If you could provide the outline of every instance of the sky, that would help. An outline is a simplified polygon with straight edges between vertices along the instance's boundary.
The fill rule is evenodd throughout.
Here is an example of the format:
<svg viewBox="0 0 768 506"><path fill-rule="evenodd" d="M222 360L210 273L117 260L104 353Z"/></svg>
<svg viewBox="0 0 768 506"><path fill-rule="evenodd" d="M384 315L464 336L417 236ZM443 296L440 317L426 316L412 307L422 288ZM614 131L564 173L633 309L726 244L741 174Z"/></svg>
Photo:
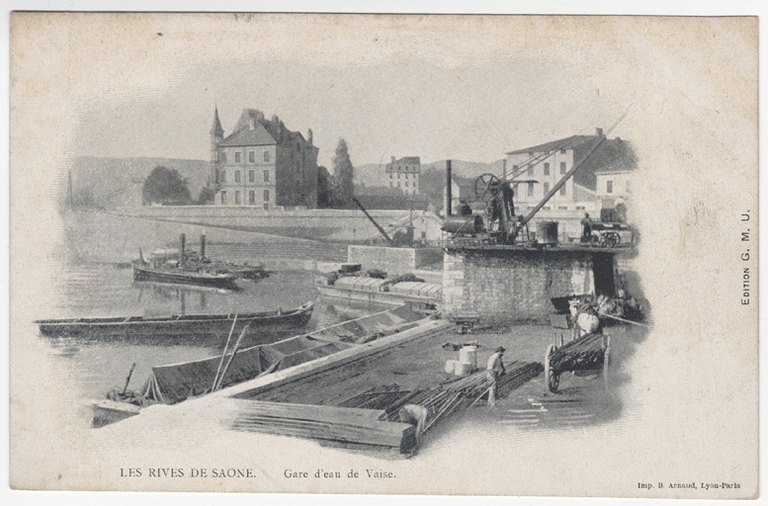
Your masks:
<svg viewBox="0 0 768 506"><path fill-rule="evenodd" d="M92 29L72 31L66 42L75 49L73 59L93 62L70 82L77 126L72 142L72 152L84 156L209 159L213 109L217 105L226 136L231 133L242 108L258 108L269 118L276 114L289 129L306 133L311 127L321 163L329 167L339 137L347 140L353 164L385 163L393 156L420 156L424 163L448 158L488 163L503 158L505 152L579 133L593 133L597 126L607 130L632 104L632 98L613 75L606 79L605 57L624 59L621 49L591 33L589 23L475 17L411 18L411 22L385 17L349 17L344 24L321 15L297 20L281 17L240 19L227 15L211 18L200 16L181 20L159 16L149 23L136 21L131 47L101 36L111 23L94 23ZM628 138L632 133L621 123L612 134ZM573 29L583 31L583 38L572 38Z"/></svg>

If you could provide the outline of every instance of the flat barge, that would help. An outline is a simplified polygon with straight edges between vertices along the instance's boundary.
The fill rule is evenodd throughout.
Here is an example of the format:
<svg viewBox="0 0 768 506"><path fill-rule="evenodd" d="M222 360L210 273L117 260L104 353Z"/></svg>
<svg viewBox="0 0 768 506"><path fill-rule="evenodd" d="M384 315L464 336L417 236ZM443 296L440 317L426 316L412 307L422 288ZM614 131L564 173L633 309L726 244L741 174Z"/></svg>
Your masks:
<svg viewBox="0 0 768 506"><path fill-rule="evenodd" d="M313 302L307 302L299 307L287 311L281 310L236 314L192 314L155 317L132 316L122 317L48 319L35 321L42 335L53 337L70 337L94 339L133 339L187 338L197 340L226 337L235 323L234 332L240 333L247 324L249 333L266 332L277 330L282 332L299 330L305 327L310 320L314 307Z"/></svg>

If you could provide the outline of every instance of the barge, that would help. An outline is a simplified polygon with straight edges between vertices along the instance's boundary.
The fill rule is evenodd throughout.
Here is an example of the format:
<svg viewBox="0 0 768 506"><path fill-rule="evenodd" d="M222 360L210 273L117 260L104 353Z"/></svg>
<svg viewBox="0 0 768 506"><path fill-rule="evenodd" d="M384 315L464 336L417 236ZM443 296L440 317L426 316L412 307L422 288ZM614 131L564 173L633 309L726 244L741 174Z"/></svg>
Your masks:
<svg viewBox="0 0 768 506"><path fill-rule="evenodd" d="M192 340L217 339L227 335L235 324L233 332L241 332L245 326L249 326L248 333L295 331L304 328L310 320L314 307L313 302L307 302L299 307L287 311L279 310L238 314L192 314L155 317L131 316L121 317L48 319L35 321L42 335L53 337L70 337L96 339L159 339L180 338Z"/></svg>

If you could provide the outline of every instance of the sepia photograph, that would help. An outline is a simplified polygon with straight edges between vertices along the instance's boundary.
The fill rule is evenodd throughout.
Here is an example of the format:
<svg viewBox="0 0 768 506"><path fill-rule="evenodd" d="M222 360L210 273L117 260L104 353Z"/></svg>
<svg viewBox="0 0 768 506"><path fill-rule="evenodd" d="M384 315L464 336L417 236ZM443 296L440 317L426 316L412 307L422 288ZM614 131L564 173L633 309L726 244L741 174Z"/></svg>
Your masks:
<svg viewBox="0 0 768 506"><path fill-rule="evenodd" d="M272 13L46 12L10 12L10 487L15 490L60 491L186 492L720 499L758 499L758 16L688 16Z"/></svg>

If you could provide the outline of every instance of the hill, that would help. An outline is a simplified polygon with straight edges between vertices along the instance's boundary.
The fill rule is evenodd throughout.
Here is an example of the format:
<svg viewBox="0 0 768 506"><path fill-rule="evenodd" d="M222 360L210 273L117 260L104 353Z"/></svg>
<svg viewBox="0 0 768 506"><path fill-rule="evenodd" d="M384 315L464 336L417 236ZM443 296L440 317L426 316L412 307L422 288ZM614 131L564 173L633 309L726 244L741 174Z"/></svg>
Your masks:
<svg viewBox="0 0 768 506"><path fill-rule="evenodd" d="M140 206L143 181L155 167L162 165L170 169L175 169L187 181L192 197L196 198L209 179L209 162L202 160L193 160L162 158L120 158L80 157L75 159L71 170L73 205L77 207L86 207L109 208L130 205Z"/></svg>

